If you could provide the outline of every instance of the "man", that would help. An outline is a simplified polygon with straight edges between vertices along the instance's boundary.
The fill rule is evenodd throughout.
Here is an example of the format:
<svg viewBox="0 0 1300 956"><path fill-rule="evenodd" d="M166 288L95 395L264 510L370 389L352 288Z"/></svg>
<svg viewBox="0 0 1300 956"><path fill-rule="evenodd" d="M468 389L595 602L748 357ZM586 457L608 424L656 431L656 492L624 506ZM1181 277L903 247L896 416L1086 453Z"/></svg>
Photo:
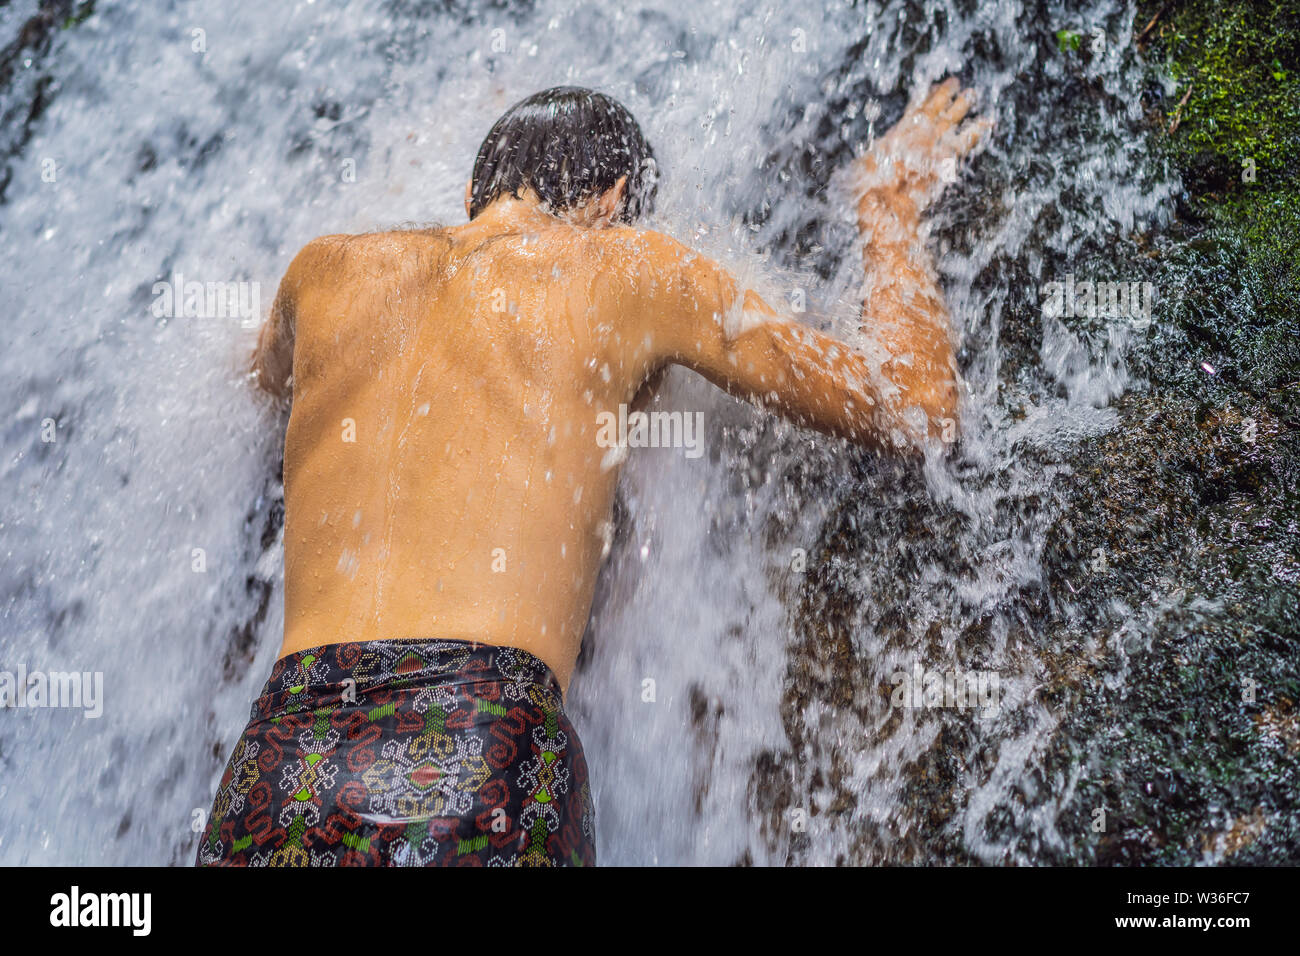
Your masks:
<svg viewBox="0 0 1300 956"><path fill-rule="evenodd" d="M285 632L281 655L227 768L197 855L199 864L594 864L594 810L581 745L561 706L587 621L618 473L618 458L597 440L599 414L644 399L668 364L683 364L728 391L814 429L887 448L952 437L957 415L957 381L946 310L918 231L922 209L940 187L939 169L969 153L987 124L961 122L971 103L951 79L914 106L857 168L865 263L876 277L864 329L882 355L879 361L779 314L717 265L664 235L632 225L654 200L653 154L631 114L602 94L574 88L549 89L517 104L493 126L478 154L465 196L469 222L457 228L325 237L306 245L289 267L259 341L253 369L262 388L293 399L285 446Z"/></svg>

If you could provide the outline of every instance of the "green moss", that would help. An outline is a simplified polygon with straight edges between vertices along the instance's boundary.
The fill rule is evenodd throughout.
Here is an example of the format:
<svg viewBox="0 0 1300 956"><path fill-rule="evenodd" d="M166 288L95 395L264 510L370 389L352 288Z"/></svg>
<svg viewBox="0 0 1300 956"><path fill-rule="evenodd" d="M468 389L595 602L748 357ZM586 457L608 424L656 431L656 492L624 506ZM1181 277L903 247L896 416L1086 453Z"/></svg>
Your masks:
<svg viewBox="0 0 1300 956"><path fill-rule="evenodd" d="M1161 65L1177 87L1164 106L1169 125L1177 121L1173 145L1185 165L1213 163L1224 184L1236 192L1249 184L1242 181L1243 163L1254 162L1259 193L1287 187L1287 178L1294 176L1300 156L1300 15L1292 0L1255 0L1222 3L1215 0L1195 0L1164 12L1149 36L1148 58ZM1142 3L1138 20L1149 19L1162 5L1157 2Z"/></svg>
<svg viewBox="0 0 1300 956"><path fill-rule="evenodd" d="M1187 190L1180 207L1184 241L1172 257L1179 280L1179 303L1170 317L1193 350L1232 369L1230 385L1256 394L1282 389L1295 379L1300 363L1300 185L1300 11L1291 0L1197 0L1176 4L1143 0L1134 25L1139 33L1159 10L1155 26L1146 36L1145 54L1155 79L1174 88L1162 98L1155 118L1163 129L1158 138ZM1170 385L1179 373L1190 382L1186 368L1172 376L1155 362L1151 377Z"/></svg>
<svg viewBox="0 0 1300 956"><path fill-rule="evenodd" d="M1082 35L1071 31L1067 29L1061 29L1056 32L1055 36L1057 41L1058 49L1062 52L1079 51L1081 46Z"/></svg>
<svg viewBox="0 0 1300 956"><path fill-rule="evenodd" d="M80 24L90 17L95 11L95 0L83 0L73 12L66 18L62 24L62 29L66 30L74 27Z"/></svg>
<svg viewBox="0 0 1300 956"><path fill-rule="evenodd" d="M1251 245L1258 245L1262 262L1289 256L1288 282L1296 282L1294 265L1300 248L1300 205L1295 198L1300 167L1300 10L1292 0L1194 0L1164 9L1148 37L1147 58L1175 87L1162 103L1166 147L1182 173L1197 211L1218 226L1238 230ZM1139 6L1138 29L1163 7L1157 0Z"/></svg>

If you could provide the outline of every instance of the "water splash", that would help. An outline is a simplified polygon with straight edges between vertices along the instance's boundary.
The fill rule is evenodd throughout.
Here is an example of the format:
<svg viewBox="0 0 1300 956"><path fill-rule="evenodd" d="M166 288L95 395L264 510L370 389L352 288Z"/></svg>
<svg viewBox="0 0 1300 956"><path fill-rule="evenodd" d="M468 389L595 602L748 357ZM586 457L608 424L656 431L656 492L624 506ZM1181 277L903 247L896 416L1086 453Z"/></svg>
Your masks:
<svg viewBox="0 0 1300 956"><path fill-rule="evenodd" d="M204 2L164 10L104 2L27 67L46 76L43 113L11 160L0 267L14 306L3 354L5 483L0 664L105 672L106 715L94 722L68 712L15 712L0 718L0 860L7 863L187 862L224 760L277 651L283 618L278 463L282 421L242 380L253 333L236 322L154 316L152 285L179 272L207 280L259 282L265 304L294 251L317 234L459 219L464 183L477 144L504 107L539 87L572 82L608 90L636 114L661 159L660 226L739 265L771 256L774 304L805 287L816 323L839 327L862 282L842 199L826 191L832 172L897 115L910 88L960 69L1000 125L994 145L937 211L932 236L964 350L966 439L959 457L916 473L774 422L679 371L670 375L660 405L706 412L708 454L695 461L666 449L635 454L625 473L615 539L569 703L593 764L601 860L616 863L1027 858L1027 846L1057 844L1051 802L1030 799L1016 818L1013 794L1044 787L1036 757L1056 720L1033 696L1046 668L1042 644L1026 641L1015 598L1041 581L1042 539L1058 505L1053 486L1071 443L1115 425L1107 403L1128 386L1122 323L1042 323L1037 289L1068 270L1109 269L1116 238L1158 223L1171 186L1148 171L1136 103L1127 6L935 2L796 6L716 1L689 6L525 4L506 10L424 3L262 5ZM932 664L961 659L999 672L1005 697L1000 716L977 725L951 713L889 713L887 696L865 693L922 655ZM916 767L940 742L964 768L954 772L957 811L943 833L926 835L915 794ZM1055 52L1053 30L1073 25L1105 28L1110 45L1087 62ZM34 88L20 73L3 94L5 115ZM796 548L808 552L814 575L791 573ZM0 20L6 39L21 25L20 4ZM40 441L44 420L56 422L56 441ZM55 181L41 180L42 160L55 161Z"/></svg>

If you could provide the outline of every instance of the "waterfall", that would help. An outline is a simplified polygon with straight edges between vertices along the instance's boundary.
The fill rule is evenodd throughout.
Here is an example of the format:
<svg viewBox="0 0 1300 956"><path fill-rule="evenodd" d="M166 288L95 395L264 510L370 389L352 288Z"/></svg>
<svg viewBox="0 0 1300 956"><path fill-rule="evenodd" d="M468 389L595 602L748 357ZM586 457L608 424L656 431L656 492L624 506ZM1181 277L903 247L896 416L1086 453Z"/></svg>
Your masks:
<svg viewBox="0 0 1300 956"><path fill-rule="evenodd" d="M0 211L0 271L12 312L4 324L0 525L0 668L103 674L103 714L21 708L0 715L0 864L187 864L226 758L279 649L283 622L281 416L246 380L256 324L239 315L197 317L159 306L161 283L238 283L263 316L292 254L316 235L463 220L462 195L478 143L506 106L558 83L591 86L619 98L641 122L664 171L654 226L725 260L780 307L806 292L809 321L848 333L863 280L837 170L898 115L909 92L957 71L998 125L992 144L935 208L929 231L962 350L964 439L958 455L921 466L888 462L773 420L676 369L659 397L662 407L704 412L705 455L653 448L634 453L620 484L617 531L568 703L592 766L601 862L623 864L1027 859L1027 848L1061 845L1053 816L1079 769L1066 771L1052 800L1012 799L1044 783L1040 749L1060 719L1035 693L1047 677L1047 652L1026 652L1016 597L1042 585L1045 534L1062 509L1057 483L1074 443L1115 429L1112 401L1133 386L1125 359L1138 332L1124 316L1070 322L1042 313L1043 287L1072 273L1102 281L1137 281L1112 251L1117 238L1163 224L1174 187L1153 165L1137 104L1131 6L1016 2L761 3L750 0L485 4L450 2L98 3L84 22L54 25L29 48L18 39L35 1L0 10L0 43L16 53L0 93L9 176ZM1002 698L994 716L890 710L889 695L860 693L920 664L995 673ZM944 731L960 726L960 810L940 841L899 823L910 769ZM1059 51L1053 33L1064 26L1105 40L1087 59ZM843 696L789 690L838 680L828 667L850 668L859 684Z"/></svg>

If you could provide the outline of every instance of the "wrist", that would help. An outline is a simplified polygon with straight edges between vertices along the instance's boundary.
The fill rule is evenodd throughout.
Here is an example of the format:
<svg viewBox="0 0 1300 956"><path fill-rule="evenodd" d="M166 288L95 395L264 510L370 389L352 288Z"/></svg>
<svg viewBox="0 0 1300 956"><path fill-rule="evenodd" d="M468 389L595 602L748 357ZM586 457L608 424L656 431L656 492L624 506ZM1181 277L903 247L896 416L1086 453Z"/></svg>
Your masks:
<svg viewBox="0 0 1300 956"><path fill-rule="evenodd" d="M864 191L859 198L857 206L859 228L863 235L877 242L889 235L913 236L920 225L920 210L914 198L905 190L896 186L873 186Z"/></svg>
<svg viewBox="0 0 1300 956"><path fill-rule="evenodd" d="M883 176L884 170L873 164L863 166L862 189L858 196L858 220L865 229L877 217L882 215L913 221L920 221L920 210L901 176Z"/></svg>
<svg viewBox="0 0 1300 956"><path fill-rule="evenodd" d="M868 186L860 196L858 206L860 213L864 211L871 212L885 211L892 215L919 218L919 211L911 192L900 184L882 185Z"/></svg>

